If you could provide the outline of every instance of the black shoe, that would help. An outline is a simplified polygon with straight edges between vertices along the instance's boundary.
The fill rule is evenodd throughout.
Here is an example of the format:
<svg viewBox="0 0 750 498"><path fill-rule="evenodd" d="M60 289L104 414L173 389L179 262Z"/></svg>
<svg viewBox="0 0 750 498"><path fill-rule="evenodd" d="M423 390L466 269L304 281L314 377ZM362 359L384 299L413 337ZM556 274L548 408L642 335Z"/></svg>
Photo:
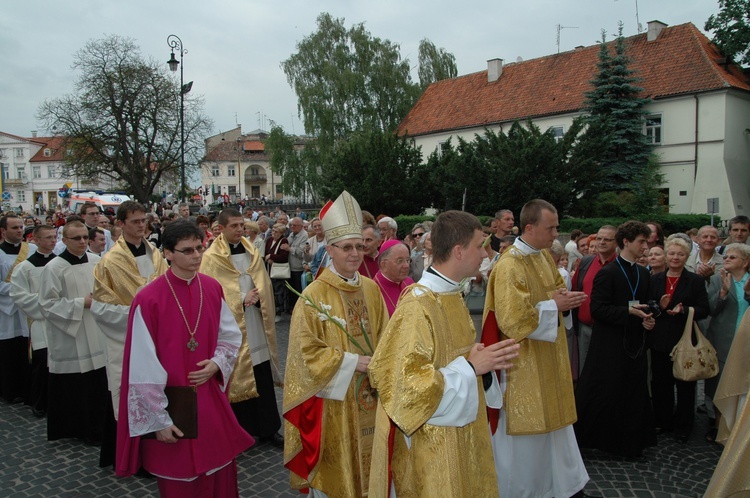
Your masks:
<svg viewBox="0 0 750 498"><path fill-rule="evenodd" d="M716 440L718 431L716 427L709 429L709 431L704 436L706 441L710 443L714 443Z"/></svg>
<svg viewBox="0 0 750 498"><path fill-rule="evenodd" d="M696 410L699 413L707 413L707 408L705 403L700 405L699 405Z"/></svg>
<svg viewBox="0 0 750 498"><path fill-rule="evenodd" d="M677 441L684 444L688 442L689 436L690 435L684 434L675 434L675 437Z"/></svg>
<svg viewBox="0 0 750 498"><path fill-rule="evenodd" d="M275 447L282 448L284 447L284 438L280 433L276 433L271 436L261 437L257 439L262 443L268 443Z"/></svg>
<svg viewBox="0 0 750 498"><path fill-rule="evenodd" d="M38 418L42 418L46 416L46 412L45 410L41 410L33 407L31 409L33 415Z"/></svg>

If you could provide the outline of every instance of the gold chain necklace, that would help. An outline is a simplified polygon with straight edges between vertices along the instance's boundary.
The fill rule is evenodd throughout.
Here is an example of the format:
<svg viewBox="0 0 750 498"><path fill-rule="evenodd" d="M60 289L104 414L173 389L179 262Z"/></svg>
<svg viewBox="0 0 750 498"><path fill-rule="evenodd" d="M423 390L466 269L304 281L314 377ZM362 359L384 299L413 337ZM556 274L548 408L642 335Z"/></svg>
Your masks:
<svg viewBox="0 0 750 498"><path fill-rule="evenodd" d="M187 329L190 335L190 339L187 344L187 348L192 352L197 348L199 344L195 339L195 335L199 325L202 311L203 297L202 285L197 272L195 277L198 281L200 301L197 319L195 326L191 332L191 330L182 306L181 305L177 297L168 275L165 278L172 293Z"/></svg>

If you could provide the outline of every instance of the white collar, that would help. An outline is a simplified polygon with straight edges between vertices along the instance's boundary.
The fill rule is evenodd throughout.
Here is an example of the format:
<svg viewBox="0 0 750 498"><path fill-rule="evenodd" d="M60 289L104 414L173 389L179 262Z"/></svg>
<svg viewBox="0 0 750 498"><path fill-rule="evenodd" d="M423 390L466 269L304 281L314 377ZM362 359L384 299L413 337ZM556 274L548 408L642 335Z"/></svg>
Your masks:
<svg viewBox="0 0 750 498"><path fill-rule="evenodd" d="M447 277L443 274L439 272L432 266L432 271L425 271L419 281L419 284L430 289L434 292L439 293L458 292L460 283L453 280Z"/></svg>
<svg viewBox="0 0 750 498"><path fill-rule="evenodd" d="M520 251L525 255L537 254L541 252L541 250L537 249L530 245L526 242L519 236L514 240L513 246Z"/></svg>
<svg viewBox="0 0 750 498"><path fill-rule="evenodd" d="M353 278L348 278L340 274L335 268L333 263L331 263L331 264L328 268L335 274L346 281L348 283L354 285L358 285L359 281L359 273L357 272L356 271Z"/></svg>

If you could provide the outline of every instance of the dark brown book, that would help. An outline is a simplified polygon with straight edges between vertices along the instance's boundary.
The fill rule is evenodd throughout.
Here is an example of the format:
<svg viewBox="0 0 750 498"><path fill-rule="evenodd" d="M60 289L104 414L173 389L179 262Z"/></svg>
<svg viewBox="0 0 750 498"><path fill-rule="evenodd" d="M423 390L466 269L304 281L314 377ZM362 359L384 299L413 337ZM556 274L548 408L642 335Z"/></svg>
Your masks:
<svg viewBox="0 0 750 498"><path fill-rule="evenodd" d="M197 390L196 386L166 386L164 391L167 397L168 403L166 409L175 426L183 433L182 439L194 439L198 437L197 402ZM155 439L157 433L153 432L140 436L145 439Z"/></svg>

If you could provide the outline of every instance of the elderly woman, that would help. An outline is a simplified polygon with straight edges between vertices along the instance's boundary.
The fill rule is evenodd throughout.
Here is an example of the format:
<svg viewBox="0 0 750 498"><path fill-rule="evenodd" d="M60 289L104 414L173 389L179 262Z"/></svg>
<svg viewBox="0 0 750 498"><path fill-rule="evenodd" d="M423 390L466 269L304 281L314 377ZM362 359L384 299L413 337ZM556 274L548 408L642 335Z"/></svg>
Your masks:
<svg viewBox="0 0 750 498"><path fill-rule="evenodd" d="M648 261L651 273L651 275L655 275L662 272L666 270L666 256L664 248L661 246L655 246L648 250Z"/></svg>
<svg viewBox="0 0 750 498"><path fill-rule="evenodd" d="M260 231L260 228L257 222L251 221L244 221L244 235L255 247L258 251L260 256L264 258L265 252L265 241L261 239L258 235Z"/></svg>
<svg viewBox="0 0 750 498"><path fill-rule="evenodd" d="M416 282L420 280L424 271L432 264L432 253L431 232L427 231L422 236L419 243L422 248L422 250L413 255L411 260L410 273L411 278Z"/></svg>
<svg viewBox="0 0 750 498"><path fill-rule="evenodd" d="M410 254L409 247L403 242L392 239L383 243L380 250L378 260L379 270L373 279L378 285L386 305L389 316L392 316L396 308L400 295L407 286L413 284L414 280L409 276L410 264Z"/></svg>
<svg viewBox="0 0 750 498"><path fill-rule="evenodd" d="M720 368L718 376L705 380L706 403L711 427L705 438L710 442L716 440L716 430L715 426L716 416L712 402L726 362L737 329L750 304L750 272L750 245L734 243L726 246L724 253L724 267L711 277L708 291L711 319L706 335L708 339L716 350Z"/></svg>
<svg viewBox="0 0 750 498"><path fill-rule="evenodd" d="M656 324L652 332L651 351L652 397L657 430L661 432L674 430L678 441L687 442L693 427L695 407L696 382L687 382L675 379L672 373L672 364L670 353L682 336L686 324L688 307L693 307L695 311L694 319L699 320L706 317L710 311L704 278L685 269L685 264L691 251L690 245L680 237L671 236L666 242L666 271L651 276L650 299L659 303L662 312L656 317ZM675 384L677 388L677 404L675 410L674 397Z"/></svg>
<svg viewBox="0 0 750 498"><path fill-rule="evenodd" d="M264 258L269 272L273 263L287 263L289 259L289 249L281 249L282 245L288 244L288 240L284 236L286 232L286 226L280 223L276 223L273 227L270 237L265 241L265 254ZM285 283L288 279L271 278L272 282L276 306L276 322L280 321L284 305L286 301L285 296L286 290Z"/></svg>

